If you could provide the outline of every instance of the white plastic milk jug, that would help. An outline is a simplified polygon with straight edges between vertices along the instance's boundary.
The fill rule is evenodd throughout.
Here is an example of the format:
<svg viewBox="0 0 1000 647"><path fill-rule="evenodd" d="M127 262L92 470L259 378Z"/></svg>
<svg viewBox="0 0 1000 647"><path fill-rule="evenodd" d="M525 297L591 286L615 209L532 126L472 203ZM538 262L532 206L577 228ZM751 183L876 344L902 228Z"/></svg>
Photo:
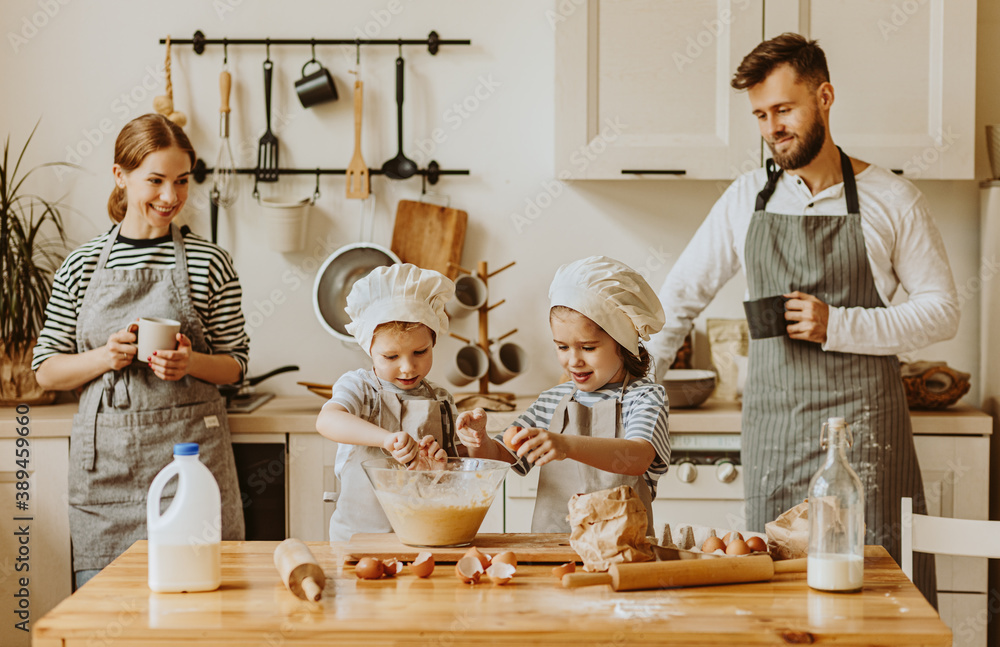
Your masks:
<svg viewBox="0 0 1000 647"><path fill-rule="evenodd" d="M219 487L212 473L199 459L199 447L197 443L174 444L174 460L158 473L151 484L147 501L148 560L148 583L151 590L158 592L191 592L216 590L221 582L221 499ZM175 475L178 480L176 494L166 511L161 514L160 498L165 486Z"/></svg>

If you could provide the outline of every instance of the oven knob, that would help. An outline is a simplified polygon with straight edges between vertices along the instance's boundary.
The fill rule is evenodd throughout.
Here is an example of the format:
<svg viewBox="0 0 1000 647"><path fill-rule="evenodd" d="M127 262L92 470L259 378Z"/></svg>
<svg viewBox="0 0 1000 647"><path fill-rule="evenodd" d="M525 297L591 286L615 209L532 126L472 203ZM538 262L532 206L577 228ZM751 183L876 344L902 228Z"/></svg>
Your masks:
<svg viewBox="0 0 1000 647"><path fill-rule="evenodd" d="M730 483L734 481L738 475L736 466L730 460L722 460L716 464L716 476L721 483Z"/></svg>
<svg viewBox="0 0 1000 647"><path fill-rule="evenodd" d="M680 481L686 483L691 483L695 481L697 477L697 467L693 462L687 460L680 462L677 466L677 476Z"/></svg>

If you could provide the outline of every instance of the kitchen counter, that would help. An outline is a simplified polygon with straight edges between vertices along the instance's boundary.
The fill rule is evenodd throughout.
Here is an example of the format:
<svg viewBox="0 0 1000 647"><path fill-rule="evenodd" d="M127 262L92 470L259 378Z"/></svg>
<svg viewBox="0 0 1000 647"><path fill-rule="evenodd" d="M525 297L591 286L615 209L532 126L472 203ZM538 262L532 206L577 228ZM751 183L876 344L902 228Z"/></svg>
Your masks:
<svg viewBox="0 0 1000 647"><path fill-rule="evenodd" d="M235 434L272 433L315 433L316 418L325 400L315 395L277 396L250 414L229 414L231 431ZM739 403L710 400L700 407L693 409L675 409L670 412L669 425L671 433L699 432L739 433L741 426ZM955 435L983 435L990 416L975 408L965 404L940 411L911 411L914 434ZM76 402L55 405L31 407L29 413L31 437L69 437L73 415L78 411ZM16 437L16 413L14 408L0 408L0 439ZM516 412L491 414L491 418L506 424L533 402L534 396L521 396ZM504 425L490 425L491 430Z"/></svg>
<svg viewBox="0 0 1000 647"><path fill-rule="evenodd" d="M301 601L283 588L271 558L277 542L223 542L221 589L209 593L157 594L147 590L147 542L139 541L101 573L34 625L34 647L51 647L93 643L131 645L458 644L660 645L667 644L730 645L835 643L839 645L952 645L951 632L881 547L866 547L864 591L857 594L832 594L808 590L803 573L783 574L769 582L655 591L614 592L606 585L564 590L551 575L551 565L522 564L510 585L462 585L449 564L440 564L429 579L419 579L406 572L393 579L358 581L351 566L340 565L339 544L313 543L309 546L328 576L327 590L320 604Z"/></svg>

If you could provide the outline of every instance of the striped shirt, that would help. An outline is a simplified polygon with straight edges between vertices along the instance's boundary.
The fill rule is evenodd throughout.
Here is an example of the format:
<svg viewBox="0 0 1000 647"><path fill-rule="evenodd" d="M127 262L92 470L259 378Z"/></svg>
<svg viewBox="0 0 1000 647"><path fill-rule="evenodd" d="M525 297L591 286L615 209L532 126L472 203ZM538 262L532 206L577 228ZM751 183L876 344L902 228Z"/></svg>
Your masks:
<svg viewBox="0 0 1000 647"><path fill-rule="evenodd" d="M657 454L644 476L654 499L658 478L668 470L671 452L668 429L668 408L665 401L665 391L663 387L654 383L648 376L631 382L626 389L622 401L622 423L625 439L635 439L649 441ZM573 382L566 382L546 391L522 414L514 421L513 426L548 429L556 409L563 398L574 391ZM590 392L576 390L572 399L590 408L599 402L617 398L621 391L622 383L607 384L603 388ZM517 471L526 473L532 465L522 460L514 467ZM502 443L502 432L494 437Z"/></svg>
<svg viewBox="0 0 1000 647"><path fill-rule="evenodd" d="M193 233L185 226L180 229L184 238L192 301L204 330L206 341L213 354L227 354L236 359L244 376L248 363L249 339L244 329L244 318L241 307L242 290L230 256L225 250ZM32 368L36 370L45 359L57 354L78 353L76 338L77 322L84 296L95 271L102 250L110 235L110 229L70 253L55 274L51 297L46 309L46 320L33 352ZM135 240L119 236L112 248L106 267L110 269L172 268L175 264L173 238L169 235L155 239Z"/></svg>

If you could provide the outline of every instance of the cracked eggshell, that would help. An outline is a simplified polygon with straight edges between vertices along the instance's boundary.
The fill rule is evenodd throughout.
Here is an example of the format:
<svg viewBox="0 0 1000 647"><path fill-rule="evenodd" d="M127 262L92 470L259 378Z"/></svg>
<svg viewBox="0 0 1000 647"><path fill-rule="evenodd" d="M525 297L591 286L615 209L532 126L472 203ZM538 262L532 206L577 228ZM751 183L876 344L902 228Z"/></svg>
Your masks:
<svg viewBox="0 0 1000 647"><path fill-rule="evenodd" d="M569 562L553 568L552 571L553 576L560 580L566 574L575 572L576 568L575 562Z"/></svg>
<svg viewBox="0 0 1000 647"><path fill-rule="evenodd" d="M513 577L516 571L516 567L509 563L495 561L490 567L486 569L486 573L494 584L499 585L503 585L509 582Z"/></svg>
<svg viewBox="0 0 1000 647"><path fill-rule="evenodd" d="M477 547L474 546L469 548L463 556L464 557L473 557L480 561L479 562L484 570L489 567L491 560L489 556L479 551Z"/></svg>
<svg viewBox="0 0 1000 647"><path fill-rule="evenodd" d="M403 568L403 563L394 558L390 558L383 561L384 577L393 577L402 572Z"/></svg>
<svg viewBox="0 0 1000 647"><path fill-rule="evenodd" d="M364 557L359 560L355 566L355 573L358 578L372 580L381 578L384 572L384 566L382 561L376 558L368 557Z"/></svg>
<svg viewBox="0 0 1000 647"><path fill-rule="evenodd" d="M428 552L423 552L418 554L413 562L409 566L411 572L419 578L427 578L432 574L435 566L434 556Z"/></svg>
<svg viewBox="0 0 1000 647"><path fill-rule="evenodd" d="M472 584L478 583L484 571L481 561L477 558L473 556L464 556L457 562L455 567L456 575L463 583Z"/></svg>
<svg viewBox="0 0 1000 647"><path fill-rule="evenodd" d="M516 568L517 562L516 554L510 551L507 551L493 556L491 564L503 563L510 564Z"/></svg>

